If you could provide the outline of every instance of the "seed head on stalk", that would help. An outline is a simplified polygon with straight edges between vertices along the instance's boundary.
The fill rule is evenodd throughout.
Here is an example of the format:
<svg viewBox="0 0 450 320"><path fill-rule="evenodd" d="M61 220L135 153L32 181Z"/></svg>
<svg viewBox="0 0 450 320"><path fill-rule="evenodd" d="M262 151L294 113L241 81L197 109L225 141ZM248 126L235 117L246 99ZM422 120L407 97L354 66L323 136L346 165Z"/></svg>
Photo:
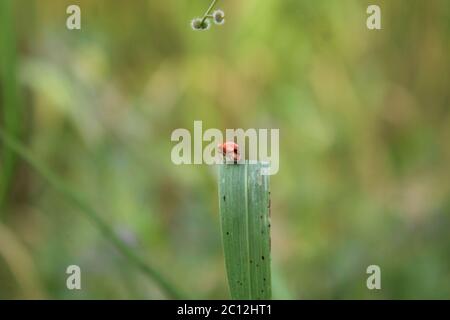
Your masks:
<svg viewBox="0 0 450 320"><path fill-rule="evenodd" d="M203 16L201 17L194 18L191 22L191 26L193 30L198 31L202 31L207 30L210 28L211 24L210 20L211 18L216 25L221 25L225 23L225 15L224 11L219 9L214 11L213 10L218 0L212 0L211 4L210 5Z"/></svg>

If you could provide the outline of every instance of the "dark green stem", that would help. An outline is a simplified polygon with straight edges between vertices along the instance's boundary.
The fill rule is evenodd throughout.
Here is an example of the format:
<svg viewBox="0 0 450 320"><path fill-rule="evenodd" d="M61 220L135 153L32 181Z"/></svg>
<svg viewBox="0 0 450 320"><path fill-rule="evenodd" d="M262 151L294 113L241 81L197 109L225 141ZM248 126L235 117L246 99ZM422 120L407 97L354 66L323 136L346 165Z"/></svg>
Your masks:
<svg viewBox="0 0 450 320"><path fill-rule="evenodd" d="M0 4L0 87L1 91L0 96L2 98L0 102L1 121L0 126L11 135L19 138L21 130L21 112L19 94L19 87L17 79L17 55L16 40L13 25L13 2L10 0L2 0ZM6 148L1 149L2 157L0 176L0 215L6 211L8 191L13 180L15 169L17 165L17 158L15 154Z"/></svg>

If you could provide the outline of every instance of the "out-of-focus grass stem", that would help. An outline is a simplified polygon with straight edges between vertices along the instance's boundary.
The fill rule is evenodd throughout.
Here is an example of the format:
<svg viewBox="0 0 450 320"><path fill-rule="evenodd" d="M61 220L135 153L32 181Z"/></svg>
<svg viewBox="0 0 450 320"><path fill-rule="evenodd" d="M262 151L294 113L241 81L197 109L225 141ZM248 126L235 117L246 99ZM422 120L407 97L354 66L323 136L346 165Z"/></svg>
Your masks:
<svg viewBox="0 0 450 320"><path fill-rule="evenodd" d="M0 127L14 137L19 137L21 132L21 112L19 94L19 88L17 78L17 48L14 27L14 13L12 0L2 0L0 3L0 97L0 109L1 115ZM14 177L14 173L17 163L17 155L8 148L1 148L1 155L0 180L0 219L5 214L6 210L8 193Z"/></svg>
<svg viewBox="0 0 450 320"><path fill-rule="evenodd" d="M148 264L125 244L122 241L108 224L103 220L98 212L87 203L84 196L72 189L48 168L32 155L33 154L15 138L0 128L0 139L3 143L3 147L8 149L21 157L26 162L45 180L71 204L87 217L93 224L115 247L118 251L122 253L129 262L131 264L141 271L149 278L154 281L169 298L176 299L183 297L179 289L171 283L154 267Z"/></svg>

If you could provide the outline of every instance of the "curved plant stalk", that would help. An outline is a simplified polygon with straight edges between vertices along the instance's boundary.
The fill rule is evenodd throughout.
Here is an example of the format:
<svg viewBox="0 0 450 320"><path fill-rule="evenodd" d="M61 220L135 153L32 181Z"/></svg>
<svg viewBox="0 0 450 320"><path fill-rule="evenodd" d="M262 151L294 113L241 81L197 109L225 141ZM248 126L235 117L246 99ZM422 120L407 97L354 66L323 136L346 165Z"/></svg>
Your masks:
<svg viewBox="0 0 450 320"><path fill-rule="evenodd" d="M202 19L202 23L206 22L205 21L210 15L216 4L218 0L213 0L209 7L205 13Z"/></svg>
<svg viewBox="0 0 450 320"><path fill-rule="evenodd" d="M269 176L260 174L266 164L259 163L249 163L248 161L244 164L224 164L219 166L219 204L224 252L230 292L232 299L271 299L271 265L270 242L270 203Z"/></svg>
<svg viewBox="0 0 450 320"><path fill-rule="evenodd" d="M149 278L155 282L169 298L178 299L183 297L179 290L173 285L157 270L152 266L148 264L128 247L127 245L123 243L110 226L101 218L100 214L87 203L82 195L73 190L68 186L58 177L51 172L44 164L39 161L16 139L0 129L0 139L6 147L18 155L25 161L43 178L56 190L72 205L80 210L95 226L115 247L129 262Z"/></svg>

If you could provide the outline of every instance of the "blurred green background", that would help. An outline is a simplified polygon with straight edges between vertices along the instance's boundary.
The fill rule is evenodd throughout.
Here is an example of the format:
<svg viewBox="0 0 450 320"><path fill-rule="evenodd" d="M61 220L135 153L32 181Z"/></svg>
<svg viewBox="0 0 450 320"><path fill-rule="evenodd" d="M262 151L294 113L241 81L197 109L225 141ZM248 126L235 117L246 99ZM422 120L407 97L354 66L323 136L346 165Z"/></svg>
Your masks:
<svg viewBox="0 0 450 320"><path fill-rule="evenodd" d="M227 13L226 24L204 32L195 32L188 26L191 19L205 13L209 0L60 1L0 0L0 117L1 129L21 139L31 154L74 189L82 193L124 243L191 298L228 299L228 294L221 243L215 167L173 165L170 159L172 131L177 128L193 129L193 120L203 120L203 128L280 128L280 172L271 178L272 210L272 248L274 272L274 298L308 299L450 298L450 2L446 0L400 0L386 1L344 0L220 0L218 6ZM139 298L152 299L167 297L157 284L134 268L66 198L1 143L0 178L0 298L117 299ZM66 7L72 3L82 6L82 31L66 30ZM382 31L369 31L366 26L368 4L380 4L382 11ZM366 288L366 268L373 263L381 267L383 289L371 291ZM66 287L66 268L73 263L82 269L82 290L69 291Z"/></svg>

